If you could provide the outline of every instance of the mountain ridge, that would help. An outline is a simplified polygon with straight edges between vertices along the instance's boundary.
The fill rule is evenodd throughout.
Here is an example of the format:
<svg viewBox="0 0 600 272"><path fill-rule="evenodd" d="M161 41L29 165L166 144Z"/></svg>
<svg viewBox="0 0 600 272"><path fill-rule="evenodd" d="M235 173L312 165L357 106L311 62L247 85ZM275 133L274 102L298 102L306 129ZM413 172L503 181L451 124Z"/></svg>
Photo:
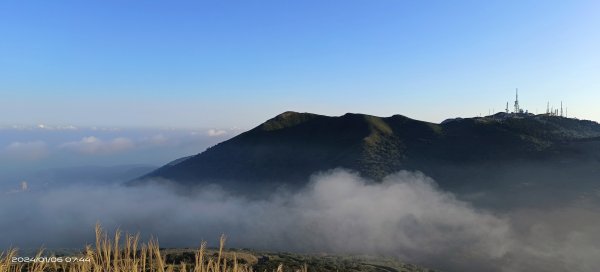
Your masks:
<svg viewBox="0 0 600 272"><path fill-rule="evenodd" d="M520 165L559 165L563 161L582 161L596 165L598 154L590 151L600 144L600 124L592 121L545 115L497 113L489 116L446 120L438 124L413 119L400 115L385 117L353 113L348 113L338 117L287 111L268 120L252 129L186 159L168 164L138 179L137 183L150 179L166 179L189 185L213 183L245 190L282 185L299 188L307 182L312 174L335 168L344 168L352 170L367 178L377 181L390 174L400 170L421 171L433 177L444 187L452 187L475 184L475 182L462 182L472 176L481 176L486 182L476 181L481 185L507 173L487 174L478 171L514 171L512 164L521 161ZM543 170L543 175L552 176L554 169Z"/></svg>

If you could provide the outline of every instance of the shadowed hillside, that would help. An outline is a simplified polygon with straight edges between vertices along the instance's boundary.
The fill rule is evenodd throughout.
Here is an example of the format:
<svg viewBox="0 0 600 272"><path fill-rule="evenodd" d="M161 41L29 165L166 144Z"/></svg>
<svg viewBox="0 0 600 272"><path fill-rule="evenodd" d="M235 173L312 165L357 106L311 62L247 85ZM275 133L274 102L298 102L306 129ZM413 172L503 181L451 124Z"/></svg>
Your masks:
<svg viewBox="0 0 600 272"><path fill-rule="evenodd" d="M573 183L564 179L576 179L578 184L591 184L600 179L600 125L594 122L553 116L522 114L517 115L501 113L485 117L447 120L439 124L415 120L399 115L383 117L349 113L338 117L325 116L307 113L285 112L248 131L208 149L200 154L168 164L136 181L161 178L173 180L183 184L196 184L215 183L239 190L272 187L283 185L294 188L303 185L313 173L339 167L357 171L363 176L377 181L389 174L401 170L418 170L434 178L444 188L460 192L468 192L482 190L511 190L516 186L559 186Z"/></svg>

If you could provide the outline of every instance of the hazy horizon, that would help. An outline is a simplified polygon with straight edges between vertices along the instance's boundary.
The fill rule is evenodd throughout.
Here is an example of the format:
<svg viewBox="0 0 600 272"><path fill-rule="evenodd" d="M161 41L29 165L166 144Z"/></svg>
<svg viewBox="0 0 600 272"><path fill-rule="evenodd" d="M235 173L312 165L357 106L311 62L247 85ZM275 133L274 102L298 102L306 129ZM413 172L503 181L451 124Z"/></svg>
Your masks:
<svg viewBox="0 0 600 272"><path fill-rule="evenodd" d="M288 111L338 117L349 113L356 114L362 114L383 117L389 117L395 115L401 115L416 120L438 124L448 119L461 118L473 118L487 116L506 111L500 110L490 108L488 111L466 116L451 115L439 120L428 120L399 113L394 113L386 115L379 115L362 112L352 111L329 114L314 112L288 110L275 113L256 122L243 127L233 126L208 127L195 125L183 126L177 126L160 124L128 125L92 125L69 123L70 122L54 123L41 122L35 123L12 123L0 124L0 130L27 130L31 131L36 130L88 130L111 131L128 130L132 129L137 130L164 130L168 131L197 130L204 131L213 130L217 131L228 130L243 132L251 129L280 114ZM596 122L600 122L599 120L582 118L570 115L568 116L565 117L583 120L590 120ZM537 114L545 114L545 108L544 111L531 111L528 113ZM511 105L508 110L512 112L513 106ZM560 110L560 108L553 108Z"/></svg>

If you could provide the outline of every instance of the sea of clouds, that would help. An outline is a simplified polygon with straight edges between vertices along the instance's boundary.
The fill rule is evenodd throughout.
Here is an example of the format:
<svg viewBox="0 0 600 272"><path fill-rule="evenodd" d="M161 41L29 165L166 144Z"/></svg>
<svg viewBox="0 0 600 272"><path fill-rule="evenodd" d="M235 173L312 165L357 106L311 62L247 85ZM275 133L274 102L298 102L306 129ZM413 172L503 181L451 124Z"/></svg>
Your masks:
<svg viewBox="0 0 600 272"><path fill-rule="evenodd" d="M224 232L229 238L229 246L278 251L278 250L319 253L384 255L397 257L401 260L447 271L593 271L600 266L600 232L597 228L600 212L594 208L571 207L549 210L515 210L503 213L479 209L438 188L433 180L418 172L400 172L389 176L381 183L373 183L350 171L337 169L315 174L304 190L293 192L280 191L265 199L251 199L231 194L212 185L184 193L165 184L130 187L118 185L76 185L41 191L14 192L0 196L0 247L78 247L93 242L93 227L98 221L109 230L118 228L131 233L140 232L146 238L154 234L164 247L196 247L203 239L213 243Z"/></svg>

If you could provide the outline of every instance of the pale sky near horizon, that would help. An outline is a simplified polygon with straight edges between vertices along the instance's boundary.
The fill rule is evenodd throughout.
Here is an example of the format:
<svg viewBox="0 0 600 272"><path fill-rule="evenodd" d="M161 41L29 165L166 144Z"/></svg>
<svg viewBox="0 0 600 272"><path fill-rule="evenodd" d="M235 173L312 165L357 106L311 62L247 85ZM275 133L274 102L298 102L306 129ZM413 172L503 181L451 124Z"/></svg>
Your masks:
<svg viewBox="0 0 600 272"><path fill-rule="evenodd" d="M286 110L333 115L355 112L384 116L399 114L422 120L437 122L453 117L468 117L503 110L507 102L513 103L515 87L520 89L521 104L532 112L544 112L548 101L556 107L563 100L571 116L600 121L600 15L599 1L304 1L1 1L0 9L0 125L25 124L138 127L194 127L249 128Z"/></svg>

